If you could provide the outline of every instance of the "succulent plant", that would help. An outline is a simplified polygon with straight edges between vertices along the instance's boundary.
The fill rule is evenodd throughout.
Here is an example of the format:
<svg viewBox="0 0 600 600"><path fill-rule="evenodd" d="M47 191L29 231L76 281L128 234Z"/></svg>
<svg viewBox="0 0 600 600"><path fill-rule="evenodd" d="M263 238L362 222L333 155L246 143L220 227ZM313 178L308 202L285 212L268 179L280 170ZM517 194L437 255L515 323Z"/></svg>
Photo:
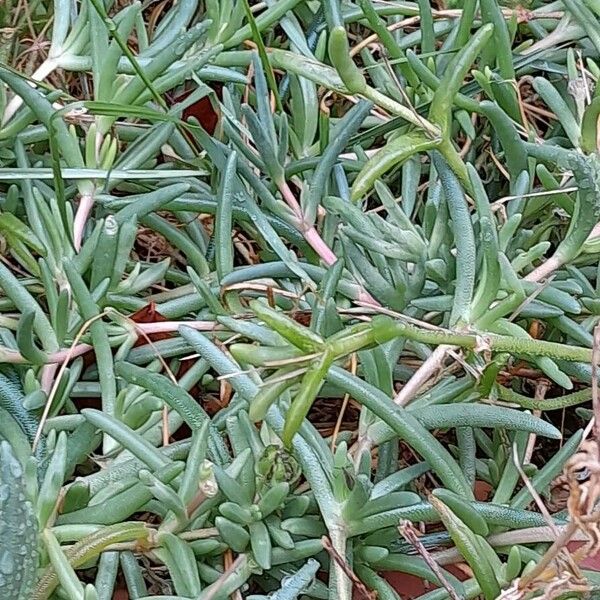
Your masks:
<svg viewBox="0 0 600 600"><path fill-rule="evenodd" d="M0 517L0 594L1 598L110 600L121 585L133 599L300 598L400 597L384 574L412 574L436 586L421 599L524 597L548 582L548 595L596 588L598 579L586 569L545 583L536 570L555 559L548 519L563 533L574 526L573 514L549 503L549 516L538 509L572 456L578 452L590 414L573 409L592 400L595 378L594 332L600 315L598 114L597 80L600 75L599 3L528 1L526 8L497 0L383 3L370 0L334 2L214 0L166 3L48 0L24 3L7 0L0 8ZM407 521L424 525L418 544L401 537ZM446 566L466 562L469 578L460 582Z"/></svg>

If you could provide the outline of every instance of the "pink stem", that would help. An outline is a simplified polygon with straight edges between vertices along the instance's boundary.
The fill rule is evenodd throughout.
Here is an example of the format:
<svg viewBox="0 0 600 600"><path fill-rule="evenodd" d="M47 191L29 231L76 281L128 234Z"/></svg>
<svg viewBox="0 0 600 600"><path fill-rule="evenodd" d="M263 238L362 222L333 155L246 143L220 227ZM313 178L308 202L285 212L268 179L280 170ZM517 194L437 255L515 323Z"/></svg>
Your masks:
<svg viewBox="0 0 600 600"><path fill-rule="evenodd" d="M165 321L167 322L149 323L136 323L136 329L146 334L172 332L177 331L180 326L184 325L200 331L210 331L220 328L210 321ZM59 364L70 358L76 358L94 349L92 345L85 343L76 345L74 349L63 349L48 355L46 366L51 365ZM16 364L28 364L28 361L18 352L1 348L0 353L0 361L5 363ZM42 374L42 378L52 379L54 375L50 373L50 369Z"/></svg>
<svg viewBox="0 0 600 600"><path fill-rule="evenodd" d="M309 244L317 253L323 261L325 263L330 266L337 261L337 257L322 239L314 226L313 226L304 232L304 237Z"/></svg>
<svg viewBox="0 0 600 600"><path fill-rule="evenodd" d="M216 328L215 323L210 321L165 321L167 322L145 323L136 323L135 328L147 334L157 333L161 333L177 331L180 326L186 326L199 331L211 331Z"/></svg>
<svg viewBox="0 0 600 600"><path fill-rule="evenodd" d="M92 194L85 194L81 196L79 205L74 219L73 230L73 236L75 249L78 253L81 247L83 232L94 202L94 198Z"/></svg>
<svg viewBox="0 0 600 600"><path fill-rule="evenodd" d="M563 266L564 262L561 256L555 254L535 269L524 278L526 281L537 282L551 275L555 271ZM586 241L589 241L600 236L600 223L597 223L589 235Z"/></svg>
<svg viewBox="0 0 600 600"><path fill-rule="evenodd" d="M283 182L279 188L280 192L282 195L285 201L292 210L297 218L302 222L304 218L300 205L296 199L287 182Z"/></svg>
<svg viewBox="0 0 600 600"><path fill-rule="evenodd" d="M58 363L48 363L43 366L41 370L41 388L47 395L49 394L54 382L54 378L58 367Z"/></svg>
<svg viewBox="0 0 600 600"><path fill-rule="evenodd" d="M285 201L292 210L299 223L299 225L304 237L309 244L317 253L324 263L329 266L333 264L337 261L337 257L321 237L314 225L310 225L305 222L303 213L301 207L290 188L287 182L283 182L279 189Z"/></svg>
<svg viewBox="0 0 600 600"><path fill-rule="evenodd" d="M553 255L547 260L535 269L524 278L526 281L537 282L549 276L558 269L563 266L563 262L559 256Z"/></svg>
<svg viewBox="0 0 600 600"><path fill-rule="evenodd" d="M378 301L371 296L367 291L361 288L358 295L357 300L362 303L370 304L376 307L380 307L382 305Z"/></svg>
<svg viewBox="0 0 600 600"><path fill-rule="evenodd" d="M93 350L93 346L90 344L83 343L76 346L72 350L67 348L54 353L48 356L48 363L61 363L69 358L76 358L85 354L89 351Z"/></svg>
<svg viewBox="0 0 600 600"><path fill-rule="evenodd" d="M299 222L300 228L306 241L315 251L324 263L328 266L333 265L338 259L334 252L329 248L316 229L313 225L307 225L304 220L304 215L300 205L286 181L280 185L279 189L286 203L292 210ZM358 300L378 306L380 305L366 290L362 289L359 293Z"/></svg>

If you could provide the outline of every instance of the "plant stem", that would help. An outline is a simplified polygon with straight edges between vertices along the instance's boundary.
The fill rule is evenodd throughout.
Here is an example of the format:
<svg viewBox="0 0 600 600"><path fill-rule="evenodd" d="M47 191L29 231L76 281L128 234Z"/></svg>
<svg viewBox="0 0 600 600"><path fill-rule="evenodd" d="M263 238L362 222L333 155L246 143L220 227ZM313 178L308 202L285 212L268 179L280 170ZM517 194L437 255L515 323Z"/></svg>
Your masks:
<svg viewBox="0 0 600 600"><path fill-rule="evenodd" d="M76 252L80 252L85 226L94 204L94 194L85 194L81 196L79 205L74 219L73 228L73 241Z"/></svg>
<svg viewBox="0 0 600 600"><path fill-rule="evenodd" d="M478 334L462 333L457 333L450 331L433 331L421 329L414 326L384 317L378 317L375 319L381 321L381 326L376 326L375 339L378 343L384 343L398 337L404 337L416 341L435 345L448 344L478 350L486 350L533 356L542 356L576 362L590 362L592 358L592 349L533 339L519 339L507 336L483 333Z"/></svg>
<svg viewBox="0 0 600 600"><path fill-rule="evenodd" d="M77 568L103 552L105 548L111 544L135 540L141 543L151 537L154 532L143 523L133 522L125 522L102 528L79 541L65 552L65 556L73 568ZM47 600L60 582L54 568L51 564L44 571L30 600Z"/></svg>
<svg viewBox="0 0 600 600"><path fill-rule="evenodd" d="M330 266L337 261L337 257L322 239L319 234L313 226L306 226L302 209L300 205L286 181L282 181L278 186L283 198L292 211L298 222L297 224L306 240L325 263Z"/></svg>
<svg viewBox="0 0 600 600"><path fill-rule="evenodd" d="M339 600L351 600L352 596L352 583L341 564L332 557L331 562L333 567L330 571L330 584L329 582L330 597L334 597ZM347 536L343 527L337 525L329 529L332 548L340 558L347 561Z"/></svg>
<svg viewBox="0 0 600 600"><path fill-rule="evenodd" d="M591 389L585 389L569 394L555 398L541 399L530 398L503 386L498 386L499 399L515 404L527 409L544 411L557 410L581 404L590 401L592 397Z"/></svg>
<svg viewBox="0 0 600 600"><path fill-rule="evenodd" d="M199 331L212 331L223 329L219 324L209 321L164 321L166 322L148 323L132 323L134 332L143 334L166 333L176 332L180 326L184 325ZM79 357L93 349L92 345L85 343L75 345L72 349L62 349L47 355L47 364L51 364L62 363L67 360ZM29 361L20 353L0 346L0 362L14 364L29 364Z"/></svg>
<svg viewBox="0 0 600 600"><path fill-rule="evenodd" d="M377 105L391 113L402 118L422 130L435 139L440 137L440 130L434 125L415 111L402 105L370 86L367 86L361 91L361 95L372 101Z"/></svg>
<svg viewBox="0 0 600 600"><path fill-rule="evenodd" d="M412 376L397 394L394 398L394 402L401 406L407 405L416 395L422 387L441 367L448 351L455 349L455 346L447 345L439 345Z"/></svg>
<svg viewBox="0 0 600 600"><path fill-rule="evenodd" d="M324 263L328 266L332 265L339 259L321 237L314 225L307 225L302 209L289 186L287 182L284 181L279 184L279 189L284 199L293 212L297 220L297 225L306 241L315 251ZM359 300L363 302L369 302L379 307L379 303L362 287L359 296Z"/></svg>

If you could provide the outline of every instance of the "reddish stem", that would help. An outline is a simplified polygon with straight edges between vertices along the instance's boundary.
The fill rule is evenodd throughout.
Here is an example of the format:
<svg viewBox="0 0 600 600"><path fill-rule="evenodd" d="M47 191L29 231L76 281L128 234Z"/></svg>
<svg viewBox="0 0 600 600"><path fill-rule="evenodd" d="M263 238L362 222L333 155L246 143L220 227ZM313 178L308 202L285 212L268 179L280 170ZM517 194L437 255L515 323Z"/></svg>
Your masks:
<svg viewBox="0 0 600 600"><path fill-rule="evenodd" d="M93 206L94 198L92 194L82 194L79 205L74 219L73 228L73 238L75 250L79 252L81 245L83 236L83 232L88 218Z"/></svg>
<svg viewBox="0 0 600 600"><path fill-rule="evenodd" d="M289 186L285 180L279 187L281 193L285 201L294 213L301 231L304 237L309 244L315 251L326 265L330 266L337 261L337 257L324 241L314 226L306 223L303 212L300 205Z"/></svg>
<svg viewBox="0 0 600 600"><path fill-rule="evenodd" d="M177 331L180 326L186 326L199 331L211 331L218 328L213 321L163 321L165 322L145 323L136 323L135 328L142 331L147 334L171 332Z"/></svg>
<svg viewBox="0 0 600 600"><path fill-rule="evenodd" d="M328 266L333 265L338 259L334 252L327 245L313 225L309 225L305 222L303 213L300 205L289 186L285 180L279 187L280 192L288 206L290 207L298 221L298 224L303 235L308 244L312 247L324 263ZM366 290L362 288L357 299L361 302L369 303L376 306L381 306Z"/></svg>
<svg viewBox="0 0 600 600"><path fill-rule="evenodd" d="M177 331L180 326L184 325L200 331L210 331L220 328L210 321L164 321L166 322L148 323L136 323L136 330L148 334L155 333L172 332ZM72 349L63 349L48 355L46 365L60 364L69 358L76 358L85 354L94 348L92 345L85 343L80 343ZM14 364L27 364L29 361L23 357L20 353L12 350L2 349L1 356L3 362Z"/></svg>

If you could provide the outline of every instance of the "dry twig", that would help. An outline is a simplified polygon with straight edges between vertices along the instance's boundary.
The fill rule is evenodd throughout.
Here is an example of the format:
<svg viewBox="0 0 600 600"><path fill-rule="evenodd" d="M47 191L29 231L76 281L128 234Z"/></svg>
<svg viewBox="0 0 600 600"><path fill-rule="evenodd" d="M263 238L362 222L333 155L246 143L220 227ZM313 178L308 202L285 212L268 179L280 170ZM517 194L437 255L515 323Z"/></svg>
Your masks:
<svg viewBox="0 0 600 600"><path fill-rule="evenodd" d="M440 567L429 553L418 537L416 530L410 521L405 520L400 523L398 530L408 543L412 544L420 555L436 576L441 586L446 589L449 595L452 600L461 600L455 589L451 586Z"/></svg>
<svg viewBox="0 0 600 600"><path fill-rule="evenodd" d="M344 573L351 581L359 595L359 600L376 600L377 594L373 591L369 591L366 587L353 571L342 556L336 551L328 537L324 536L321 539L324 548L330 556L339 566Z"/></svg>

